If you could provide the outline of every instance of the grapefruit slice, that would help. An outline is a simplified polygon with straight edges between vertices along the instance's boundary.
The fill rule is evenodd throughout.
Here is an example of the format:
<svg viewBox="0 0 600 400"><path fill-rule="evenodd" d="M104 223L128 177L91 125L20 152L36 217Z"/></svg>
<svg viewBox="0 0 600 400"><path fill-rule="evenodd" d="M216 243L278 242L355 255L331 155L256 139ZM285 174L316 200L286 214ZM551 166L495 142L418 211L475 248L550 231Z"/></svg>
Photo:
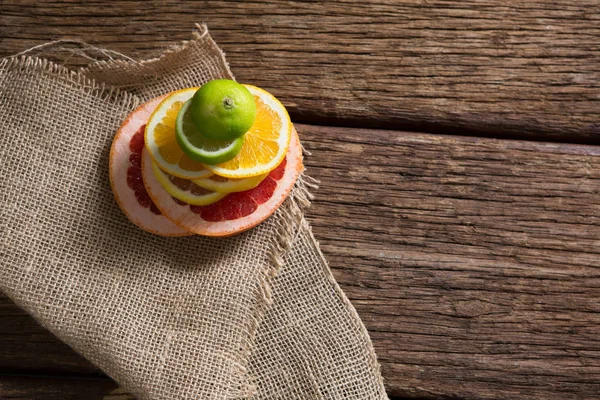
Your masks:
<svg viewBox="0 0 600 400"><path fill-rule="evenodd" d="M149 195L161 212L177 225L184 229L197 234L208 236L230 236L244 231L254 227L270 216L283 202L291 190L303 167L301 147L297 134L294 129L287 153L281 163L266 176L255 188L241 192L230 193L220 200L210 205L204 206L195 206L184 203L174 198L166 191L155 177L152 167L152 159L147 150L142 152L142 172L143 180Z"/></svg>
<svg viewBox="0 0 600 400"><path fill-rule="evenodd" d="M109 177L113 193L117 203L128 219L143 230L162 236L183 236L190 235L190 233L174 224L161 213L149 196L142 181L141 160L144 147L144 132L146 123L157 105L163 100L164 96L150 101L140 106L124 121L113 140L109 158Z"/></svg>

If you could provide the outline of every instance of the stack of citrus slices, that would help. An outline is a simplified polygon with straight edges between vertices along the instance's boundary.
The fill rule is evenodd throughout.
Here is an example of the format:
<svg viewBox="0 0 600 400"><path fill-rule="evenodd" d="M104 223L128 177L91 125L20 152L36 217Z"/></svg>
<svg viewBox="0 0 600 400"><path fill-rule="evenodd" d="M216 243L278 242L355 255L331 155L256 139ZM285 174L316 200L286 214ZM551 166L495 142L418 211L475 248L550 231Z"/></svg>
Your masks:
<svg viewBox="0 0 600 400"><path fill-rule="evenodd" d="M183 89L152 100L139 107L124 121L113 141L110 156L110 181L117 203L131 221L146 231L163 236L183 236L193 234L212 236L229 236L252 228L270 216L285 199L292 188L302 168L301 146L286 109L275 97L260 88L224 80L210 81L201 88Z"/></svg>

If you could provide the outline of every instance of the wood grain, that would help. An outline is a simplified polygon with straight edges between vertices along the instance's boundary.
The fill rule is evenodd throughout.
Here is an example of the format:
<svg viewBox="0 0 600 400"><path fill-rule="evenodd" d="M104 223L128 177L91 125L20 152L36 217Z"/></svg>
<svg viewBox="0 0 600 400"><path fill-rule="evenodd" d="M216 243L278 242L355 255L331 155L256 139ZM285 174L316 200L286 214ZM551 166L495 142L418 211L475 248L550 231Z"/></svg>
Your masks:
<svg viewBox="0 0 600 400"><path fill-rule="evenodd" d="M370 331L390 395L434 399L592 399L600 392L600 147L552 144L385 131L297 125L304 145L313 155L305 159L309 174L322 181L308 216L337 279ZM65 351L31 322L23 323L24 316L5 299L0 300L2 333L32 345L6 346L0 354L0 368L13 367L17 358L24 369L41 370L50 368L68 373L92 373L86 362ZM29 333L19 332L26 325Z"/></svg>
<svg viewBox="0 0 600 400"><path fill-rule="evenodd" d="M133 398L116 389L116 385L111 381L107 379L77 379L57 377L13 376L4 376L0 375L0 400L102 400L134 400Z"/></svg>
<svg viewBox="0 0 600 400"><path fill-rule="evenodd" d="M65 344L57 340L54 336L44 329L26 313L14 305L9 299L0 294L0 373L29 373L52 374L57 372L92 375L101 375L97 368L93 366L82 357L75 353Z"/></svg>
<svg viewBox="0 0 600 400"><path fill-rule="evenodd" d="M61 1L4 0L0 5L0 56L17 53L31 46L66 36L78 38L137 57L147 56L179 40L189 39L194 22L206 22L218 44L222 46L237 78L266 88L282 99L297 122L358 127L384 127L398 129L506 137L528 137L577 142L600 143L600 3L596 0L513 0L378 0L374 1L334 0L325 2L277 1L136 1L114 0L109 7L98 1Z"/></svg>
<svg viewBox="0 0 600 400"><path fill-rule="evenodd" d="M468 399L537 399L596 398L600 390L600 270L598 260L600 233L600 148L424 135L413 135L387 131L302 127L305 146L315 155L308 159L309 171L323 182L310 214L312 225L338 281L353 302L372 335L390 393L397 395Z"/></svg>

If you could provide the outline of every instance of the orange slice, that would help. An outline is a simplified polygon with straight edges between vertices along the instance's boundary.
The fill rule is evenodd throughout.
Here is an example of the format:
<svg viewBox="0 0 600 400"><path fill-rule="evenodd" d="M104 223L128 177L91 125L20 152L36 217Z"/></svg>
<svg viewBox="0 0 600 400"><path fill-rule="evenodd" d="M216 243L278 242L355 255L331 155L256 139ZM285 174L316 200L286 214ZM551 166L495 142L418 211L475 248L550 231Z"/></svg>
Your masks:
<svg viewBox="0 0 600 400"><path fill-rule="evenodd" d="M176 122L177 116L184 103L192 97L198 88L194 87L176 91L171 93L159 104L151 115L146 126L145 133L145 143L147 149L155 163L164 171L174 176L185 179L200 179L208 177L213 174L204 165L191 159L183 152L176 139Z"/></svg>
<svg viewBox="0 0 600 400"><path fill-rule="evenodd" d="M228 178L246 178L266 174L277 167L286 156L292 135L292 124L286 109L274 96L262 89L251 85L244 85L254 97L257 108L255 123L245 135L244 143L239 153L231 160L215 165L207 165L206 167L216 174Z"/></svg>

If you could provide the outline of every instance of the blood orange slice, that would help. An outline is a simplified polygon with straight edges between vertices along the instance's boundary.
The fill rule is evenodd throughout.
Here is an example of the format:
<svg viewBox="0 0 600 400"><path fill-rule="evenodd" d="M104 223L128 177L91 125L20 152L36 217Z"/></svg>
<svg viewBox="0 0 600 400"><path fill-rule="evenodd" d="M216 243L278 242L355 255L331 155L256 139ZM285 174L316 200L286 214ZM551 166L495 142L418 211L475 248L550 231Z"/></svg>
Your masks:
<svg viewBox="0 0 600 400"><path fill-rule="evenodd" d="M164 96L147 102L138 108L124 121L113 140L109 158L109 177L114 196L119 206L132 223L149 232L163 236L182 236L191 235L189 232L177 226L164 216L151 199L146 190L142 180L141 160L144 147L144 131L146 123L157 105L163 100Z"/></svg>
<svg viewBox="0 0 600 400"><path fill-rule="evenodd" d="M252 228L273 214L285 199L291 190L302 169L302 155L301 148L297 134L294 129L286 156L276 169L272 170L255 188L242 192L231 193L220 200L208 206L193 206L174 199L161 185L154 175L152 167L152 159L147 151L142 152L142 172L143 180L149 195L164 215L180 227L197 234L209 236L230 236Z"/></svg>

